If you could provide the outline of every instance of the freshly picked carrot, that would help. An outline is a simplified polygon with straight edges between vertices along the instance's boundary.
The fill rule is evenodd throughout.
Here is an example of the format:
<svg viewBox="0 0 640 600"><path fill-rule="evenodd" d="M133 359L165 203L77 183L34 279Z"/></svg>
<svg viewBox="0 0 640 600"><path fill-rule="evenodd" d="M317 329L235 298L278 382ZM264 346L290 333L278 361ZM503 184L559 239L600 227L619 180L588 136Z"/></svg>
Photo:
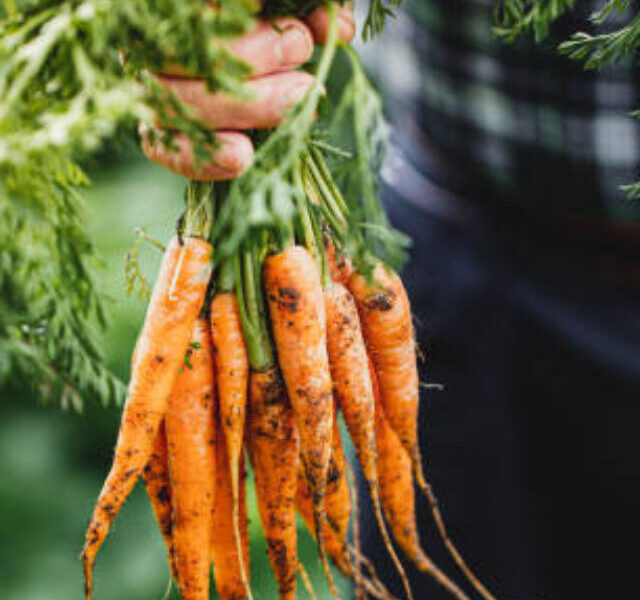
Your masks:
<svg viewBox="0 0 640 600"><path fill-rule="evenodd" d="M181 239L174 237L166 250L137 347L137 356L133 366L131 379L112 466L99 497L86 534L86 541L82 556L85 576L85 595L88 600L93 592L93 566L97 552L108 534L110 526L135 485L150 457L160 424L167 410L168 399L186 351L194 324L202 307L207 289L212 249L210 244L199 236L207 233L209 224L188 220L188 235ZM203 197L193 197L190 206L193 211L197 210Z"/></svg>
<svg viewBox="0 0 640 600"><path fill-rule="evenodd" d="M264 532L270 561L282 600L296 600L296 573L298 569L295 505L298 472L299 444L294 414L289 403L284 383L277 368L273 367L265 371L251 371L248 447L254 472L258 509Z"/></svg>
<svg viewBox="0 0 640 600"><path fill-rule="evenodd" d="M296 419L300 440L300 452L303 469L311 487L316 525L318 532L324 527L325 516L324 505L331 454L333 430L333 396L326 342L326 321L323 292L317 265L304 247L294 245L266 258L264 264L264 281L278 359ZM319 535L319 546L322 556L323 548L322 535Z"/></svg>
<svg viewBox="0 0 640 600"><path fill-rule="evenodd" d="M233 501L232 523L245 584L249 597L251 594L240 550L241 545L239 519L239 474L241 457L244 451L244 434L249 376L249 362L243 336L242 328L236 295L232 290L227 290L218 289L211 303L210 310L211 335L213 342L219 399L219 414L227 449Z"/></svg>
<svg viewBox="0 0 640 600"><path fill-rule="evenodd" d="M153 511L167 548L168 558L172 577L176 578L176 571L174 553L172 529L172 518L171 485L169 470L167 443L165 425L163 421L159 429L152 453L147 464L144 468L142 474Z"/></svg>
<svg viewBox="0 0 640 600"><path fill-rule="evenodd" d="M231 475L227 453L227 444L224 438L224 431L220 425L217 438L216 451L216 480L214 514L211 523L210 548L214 571L215 586L221 600L244 600L248 594L245 578L249 571L249 564L247 518L245 494L245 474L244 455L240 458L238 511L242 558L238 552L233 522L234 502Z"/></svg>
<svg viewBox="0 0 640 600"><path fill-rule="evenodd" d="M214 506L216 459L216 398L212 350L207 320L201 317L196 322L183 365L172 390L165 419L171 480L172 506L172 526L173 554L178 585L183 600L206 600L209 596L210 548L211 524Z"/></svg>

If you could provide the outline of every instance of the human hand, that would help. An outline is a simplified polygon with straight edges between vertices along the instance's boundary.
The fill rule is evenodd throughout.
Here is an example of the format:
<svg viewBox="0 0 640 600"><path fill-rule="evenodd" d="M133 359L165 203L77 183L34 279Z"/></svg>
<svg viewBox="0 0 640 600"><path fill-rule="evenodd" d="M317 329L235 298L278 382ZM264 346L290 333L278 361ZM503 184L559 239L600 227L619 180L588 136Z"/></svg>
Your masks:
<svg viewBox="0 0 640 600"><path fill-rule="evenodd" d="M190 142L184 134L175 134L175 150L170 150L159 142L161 130L156 127L155 136L151 136L148 126L140 125L143 152L149 159L175 173L195 180L228 180L236 178L250 166L253 155L253 147L250 139L242 130L270 128L276 127L290 108L303 97L314 81L314 76L296 69L311 59L314 43L324 44L327 38L329 21L326 7L321 7L312 12L304 22L294 18L276 19L275 28L271 22L259 21L253 30L228 44L230 51L249 64L253 72L246 85L253 95L251 101L244 101L223 93L210 93L202 79L185 77L175 73L158 75L158 80L194 110L197 117L215 132L219 146L208 163L200 163L196 167ZM356 33L351 4L336 7L339 36L345 42L351 41Z"/></svg>

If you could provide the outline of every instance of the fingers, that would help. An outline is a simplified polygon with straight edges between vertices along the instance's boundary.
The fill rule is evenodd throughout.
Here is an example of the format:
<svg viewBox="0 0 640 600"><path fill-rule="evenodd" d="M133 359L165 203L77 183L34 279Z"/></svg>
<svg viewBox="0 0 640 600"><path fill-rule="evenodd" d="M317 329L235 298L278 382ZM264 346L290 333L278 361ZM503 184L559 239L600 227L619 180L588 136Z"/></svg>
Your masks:
<svg viewBox="0 0 640 600"><path fill-rule="evenodd" d="M163 76L158 79L177 95L179 99L194 109L196 117L212 129L257 129L272 128L278 126L288 109L300 100L314 83L314 77L305 72L291 71L262 77L250 80L246 85L253 97L248 101L226 94L208 92L205 84L202 80L173 78Z"/></svg>
<svg viewBox="0 0 640 600"><path fill-rule="evenodd" d="M215 180L217 181L234 179L243 173L250 166L253 155L253 148L250 140L246 135L236 132L217 132L216 136L219 146L209 162L201 164L196 168L191 145L187 137L183 134L176 134L174 138L175 151L168 149L157 139L152 143L150 139L150 133L147 127L141 123L139 130L144 154L152 161L174 173L191 179L207 181ZM162 135L162 131L157 129L154 132L158 138Z"/></svg>
<svg viewBox="0 0 640 600"><path fill-rule="evenodd" d="M355 35L356 28L353 13L353 6L352 2L348 2L343 5L336 5L336 11L339 39L346 43L351 42ZM315 41L320 44L326 43L328 37L329 27L329 17L328 12L325 6L321 6L316 9L307 17L306 22L313 34Z"/></svg>
<svg viewBox="0 0 640 600"><path fill-rule="evenodd" d="M247 63L251 67L253 77L297 68L307 62L312 57L314 46L314 39L308 26L300 20L293 18L281 18L272 22L259 20L251 31L240 37L229 41L219 42L233 54ZM175 76L196 76L196 73L187 73L179 64L169 64L163 69L164 75Z"/></svg>
<svg viewBox="0 0 640 600"><path fill-rule="evenodd" d="M253 75L257 76L296 68L307 62L313 54L314 44L310 29L300 20L292 18L277 19L274 23L259 21L254 29L243 37L234 40L228 44L229 50L252 67Z"/></svg>

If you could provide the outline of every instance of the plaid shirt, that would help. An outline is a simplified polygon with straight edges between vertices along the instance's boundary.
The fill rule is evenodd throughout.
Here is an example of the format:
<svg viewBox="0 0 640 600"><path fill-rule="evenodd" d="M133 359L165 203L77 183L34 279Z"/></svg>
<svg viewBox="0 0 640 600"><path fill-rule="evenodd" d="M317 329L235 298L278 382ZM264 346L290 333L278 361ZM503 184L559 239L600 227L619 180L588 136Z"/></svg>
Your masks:
<svg viewBox="0 0 640 600"><path fill-rule="evenodd" d="M408 0L406 12L387 28L381 43L362 50L368 63L385 92L396 131L400 131L405 160L436 186L477 200L489 198L534 210L553 211L578 220L619 222L640 221L640 201L628 201L618 187L637 179L640 154L640 124L627 113L640 106L640 77L632 65L621 65L598 72L585 72L581 65L555 53L555 45L575 30L588 28L587 15L602 2L582 0L575 12L554 25L552 37L540 46L525 38L508 45L499 41L491 31L493 0Z"/></svg>

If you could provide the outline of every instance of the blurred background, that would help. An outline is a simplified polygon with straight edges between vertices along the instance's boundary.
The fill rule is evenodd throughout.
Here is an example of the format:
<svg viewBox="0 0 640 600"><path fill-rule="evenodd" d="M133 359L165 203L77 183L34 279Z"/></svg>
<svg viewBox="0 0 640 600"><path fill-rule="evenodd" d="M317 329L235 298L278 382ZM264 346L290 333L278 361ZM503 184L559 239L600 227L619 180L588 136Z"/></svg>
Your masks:
<svg viewBox="0 0 640 600"><path fill-rule="evenodd" d="M367 64L385 95L391 126L391 151L381 173L383 195L393 223L415 239L409 264L403 275L411 296L419 342L427 358L421 380L442 385L442 391L425 391L420 425L427 465L452 535L471 565L499 598L512 600L540 598L581 600L633 595L636 556L622 550L622 538L633 547L640 539L636 509L640 416L640 202L626 199L618 187L639 177L640 129L627 113L640 105L640 78L631 61L590 74L553 51L558 42L587 24L588 13L603 2L585 1L557 24L541 47L526 39L505 47L491 33L491 0L411 0L381 41L365 51ZM19 390L2 390L0 441L0 588L1 600L70 600L82 594L80 553L85 525L111 456L120 409L87 404L84 414L39 405ZM99 341L114 371L126 382L131 351L143 317L145 301L124 295L123 257L135 240L134 228L142 226L154 237L166 241L182 205L182 181L143 161L135 151L111 148L92 165L86 224L104 261L99 280L110 299L111 324ZM164 547L140 485L120 516L97 564L96 597L106 600L162 599L169 580ZM276 598L256 515L251 505L251 580L261 599ZM365 548L390 586L402 595L365 505L362 526ZM423 543L439 564L457 575L436 537L425 502L418 502ZM311 539L301 530L301 551L320 598L328 597ZM416 598L444 599L427 576L411 572ZM140 246L144 274L153 279L160 255L148 245ZM633 14L619 14L612 25L622 26Z"/></svg>

